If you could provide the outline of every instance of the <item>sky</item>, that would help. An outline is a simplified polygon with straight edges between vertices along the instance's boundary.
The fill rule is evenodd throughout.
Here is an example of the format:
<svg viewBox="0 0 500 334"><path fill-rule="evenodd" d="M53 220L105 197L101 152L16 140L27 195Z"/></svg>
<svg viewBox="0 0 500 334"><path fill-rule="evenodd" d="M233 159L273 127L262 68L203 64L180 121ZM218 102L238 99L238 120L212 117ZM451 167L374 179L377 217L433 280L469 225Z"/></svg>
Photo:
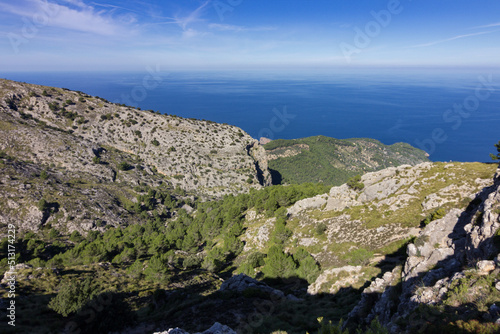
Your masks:
<svg viewBox="0 0 500 334"><path fill-rule="evenodd" d="M406 67L420 66L491 67L500 68L500 1L494 0L222 0L169 0L165 1L107 0L0 0L0 71L63 71L142 70L146 67L169 70L210 69L320 68L327 67L399 66Z"/></svg>

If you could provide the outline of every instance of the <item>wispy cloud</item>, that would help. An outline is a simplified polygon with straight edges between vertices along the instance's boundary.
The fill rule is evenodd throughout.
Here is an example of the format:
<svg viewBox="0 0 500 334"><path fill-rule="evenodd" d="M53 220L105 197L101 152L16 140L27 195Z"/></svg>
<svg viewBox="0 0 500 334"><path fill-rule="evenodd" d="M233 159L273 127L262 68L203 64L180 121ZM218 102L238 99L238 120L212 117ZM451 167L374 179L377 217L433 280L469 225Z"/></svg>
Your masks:
<svg viewBox="0 0 500 334"><path fill-rule="evenodd" d="M188 25L190 25L196 22L198 22L203 21L202 17L205 9L210 2L210 0L207 0L207 1L193 11L186 15L176 15L172 17L165 17L168 21L162 23L169 23L176 24L182 28L183 30L187 30Z"/></svg>
<svg viewBox="0 0 500 334"><path fill-rule="evenodd" d="M240 32L255 31L269 31L274 30L277 28L265 26L261 27L248 27L232 25L212 23L213 24L209 24L209 28L213 30L224 31Z"/></svg>
<svg viewBox="0 0 500 334"><path fill-rule="evenodd" d="M499 30L495 30L491 31L487 31L475 33L459 35L450 38L444 39L422 44L411 46L415 48L432 46L450 41L469 37L487 34L492 33L497 31Z"/></svg>
<svg viewBox="0 0 500 334"><path fill-rule="evenodd" d="M471 29L475 29L486 28L496 27L500 26L500 22L496 22L498 23L494 23L480 26L474 27Z"/></svg>
<svg viewBox="0 0 500 334"><path fill-rule="evenodd" d="M107 36L115 35L124 31L124 27L112 17L111 13L104 10L98 11L79 0L64 0L62 1L76 7L75 8L44 0L18 0L17 2L8 4L0 3L0 10L16 15L31 18L37 15L47 17L46 25L48 26L73 30Z"/></svg>

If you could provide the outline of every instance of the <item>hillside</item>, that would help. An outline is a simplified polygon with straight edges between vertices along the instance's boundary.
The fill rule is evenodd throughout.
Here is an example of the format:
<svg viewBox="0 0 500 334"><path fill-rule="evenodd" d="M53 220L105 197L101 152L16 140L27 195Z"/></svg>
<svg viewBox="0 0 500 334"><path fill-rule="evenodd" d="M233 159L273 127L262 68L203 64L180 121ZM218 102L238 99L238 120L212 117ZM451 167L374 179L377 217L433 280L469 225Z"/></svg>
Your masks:
<svg viewBox="0 0 500 334"><path fill-rule="evenodd" d="M335 138L311 137L283 148L272 148L278 141L265 145L271 158L293 149L315 153L315 146L336 142L344 158L367 169L381 167L383 163L399 165L365 173L356 181L331 187L327 182L271 185L265 149L240 129L227 125L188 119L115 105L84 93L3 80L0 92L0 230L2 237L0 244L0 317L6 319L12 285L8 284L15 275L16 328L0 322L1 333L162 333L178 326L187 332L222 333L329 333L344 318L343 328L352 333L379 326L385 327L369 333L458 332L498 332L500 328L500 251L500 176L497 164L418 162L420 152L404 144L396 144L390 149L366 138L339 145ZM346 163L341 168L353 173L362 173Z"/></svg>
<svg viewBox="0 0 500 334"><path fill-rule="evenodd" d="M424 151L417 149L406 143L398 143L391 145L385 145L376 140L364 138L338 139L320 136L289 140L277 139L264 145L269 159L269 167L273 173L273 179L278 183L287 183L322 182L329 185L341 185L354 175L406 164L415 165L419 163L429 161Z"/></svg>
<svg viewBox="0 0 500 334"><path fill-rule="evenodd" d="M218 196L231 193L247 192L248 188L270 183L265 160L261 160L263 151L256 141L237 127L226 125L140 110L123 105L113 104L101 98L63 89L33 85L4 80L0 80L1 131L0 150L11 156L21 155L23 160L55 168L63 168L73 173L86 173L111 180L120 162L127 162L135 167L139 164L164 177L164 182L174 187L178 186L186 191L195 190L198 194ZM100 164L95 163L94 157L100 158L101 152L106 152L110 148L124 155L122 161L105 161L104 156Z"/></svg>

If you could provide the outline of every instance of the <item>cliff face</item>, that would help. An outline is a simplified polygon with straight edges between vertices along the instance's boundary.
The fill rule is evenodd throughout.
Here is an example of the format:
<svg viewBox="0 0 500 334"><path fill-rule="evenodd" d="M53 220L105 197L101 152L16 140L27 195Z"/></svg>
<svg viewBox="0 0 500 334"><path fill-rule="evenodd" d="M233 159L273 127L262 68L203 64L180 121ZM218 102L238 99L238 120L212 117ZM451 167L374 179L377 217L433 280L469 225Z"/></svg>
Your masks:
<svg viewBox="0 0 500 334"><path fill-rule="evenodd" d="M97 177L104 177L109 180L109 168L93 165L92 160L102 149L111 148L130 155L164 177L164 182L203 195L219 196L247 191L251 187L259 187L258 175L268 173L263 158L259 155L259 163L247 152L247 146L252 145L255 151L259 151L259 144L247 134L237 127L205 121L181 118L173 115L163 115L111 103L105 100L79 92L0 80L0 105L1 115L0 150L12 156L22 155L22 159L45 165L54 165L75 173L89 173Z"/></svg>

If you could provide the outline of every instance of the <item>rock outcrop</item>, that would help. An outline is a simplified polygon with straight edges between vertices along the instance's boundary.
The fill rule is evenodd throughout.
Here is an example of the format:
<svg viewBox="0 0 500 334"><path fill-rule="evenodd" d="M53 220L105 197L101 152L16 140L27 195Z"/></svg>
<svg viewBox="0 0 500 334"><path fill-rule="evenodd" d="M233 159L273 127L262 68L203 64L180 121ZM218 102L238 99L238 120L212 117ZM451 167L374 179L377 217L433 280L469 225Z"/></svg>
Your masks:
<svg viewBox="0 0 500 334"><path fill-rule="evenodd" d="M386 273L381 280L376 280L365 290L358 306L351 312L347 324L363 322L367 324L376 317L394 333L407 332L412 325L409 319L415 316L417 308L422 305L439 305L447 296L452 287L464 283L460 281L471 275L476 277L487 276L500 270L498 263L489 259L497 257L499 251L496 235L500 227L499 211L500 205L500 175L497 171L494 180L494 184L477 193L474 199L465 210L452 209L443 218L430 222L422 231L412 244L407 247L407 258L402 271L398 277L401 293L394 294L395 273ZM494 323L499 317L494 306L486 316L492 318ZM469 293L473 294L481 291L476 289ZM470 300L475 298L470 294Z"/></svg>
<svg viewBox="0 0 500 334"><path fill-rule="evenodd" d="M248 289L255 289L270 294L275 295L275 297L280 299L287 298L285 299L296 301L300 299L290 294L286 295L280 290L275 289L262 282L252 278L244 274L238 274L223 282L218 291L230 291L243 292Z"/></svg>
<svg viewBox="0 0 500 334"><path fill-rule="evenodd" d="M229 327L216 322L215 324L208 329L202 332L196 333L194 334L236 334L236 332ZM165 331L152 333L155 334L190 334L190 333L182 329L178 328L172 328Z"/></svg>

